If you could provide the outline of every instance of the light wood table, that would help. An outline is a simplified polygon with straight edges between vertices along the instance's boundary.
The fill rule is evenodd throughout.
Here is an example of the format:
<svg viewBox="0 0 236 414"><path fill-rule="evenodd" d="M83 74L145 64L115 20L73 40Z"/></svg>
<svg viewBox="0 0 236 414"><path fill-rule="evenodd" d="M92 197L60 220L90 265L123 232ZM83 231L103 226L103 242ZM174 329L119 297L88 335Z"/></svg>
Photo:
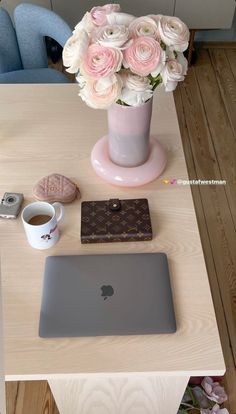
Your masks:
<svg viewBox="0 0 236 414"><path fill-rule="evenodd" d="M80 245L80 200L65 206L66 217L61 227L62 235L58 244L49 251L34 251L27 243L20 220L0 220L0 243L2 254L3 297L5 316L5 356L6 380L17 380L48 379L61 414L176 414L182 396L190 375L222 375L225 369L218 332L191 193L190 186L163 184L163 178L188 178L172 93L159 92L155 97L152 124L152 133L157 134L168 153L168 164L163 176L152 183L140 188L120 188L109 185L96 176L90 164L91 149L97 139L106 133L106 111L91 110L77 98L77 85L0 85L0 172L1 192L8 191L24 192L25 204L32 202L32 187L42 176L55 172L62 173L78 183L84 200L116 198L145 197L149 199L154 235L153 241L147 242ZM96 337L88 338L42 339L38 337L38 326L44 263L46 255L72 254L130 253L135 252L166 252L168 256L178 329L175 334L165 335Z"/></svg>

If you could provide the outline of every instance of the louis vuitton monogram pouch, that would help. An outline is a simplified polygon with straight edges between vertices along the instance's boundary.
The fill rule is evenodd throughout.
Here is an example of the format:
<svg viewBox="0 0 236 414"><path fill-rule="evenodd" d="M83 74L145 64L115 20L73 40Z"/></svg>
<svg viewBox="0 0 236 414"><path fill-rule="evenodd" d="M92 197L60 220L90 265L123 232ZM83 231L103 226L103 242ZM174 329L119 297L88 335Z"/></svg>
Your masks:
<svg viewBox="0 0 236 414"><path fill-rule="evenodd" d="M81 243L88 243L119 242L128 241L146 241L152 239L152 229L148 201L147 199L126 199L124 200L114 199L98 201L84 201L81 205Z"/></svg>

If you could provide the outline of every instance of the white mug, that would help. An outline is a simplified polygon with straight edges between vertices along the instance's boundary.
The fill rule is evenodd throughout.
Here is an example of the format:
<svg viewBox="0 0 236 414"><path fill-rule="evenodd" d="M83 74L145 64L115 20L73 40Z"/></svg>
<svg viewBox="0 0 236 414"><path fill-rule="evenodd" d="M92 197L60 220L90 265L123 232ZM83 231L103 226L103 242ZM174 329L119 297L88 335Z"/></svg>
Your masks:
<svg viewBox="0 0 236 414"><path fill-rule="evenodd" d="M61 203L57 202L50 204L46 202L35 202L26 206L23 210L21 216L24 227L29 244L34 248L39 249L47 249L51 247L56 244L59 238L59 233L58 224L64 216L64 208ZM48 216L52 217L45 223L43 224L30 224L29 222L32 218L37 216ZM59 212L57 216L57 209Z"/></svg>

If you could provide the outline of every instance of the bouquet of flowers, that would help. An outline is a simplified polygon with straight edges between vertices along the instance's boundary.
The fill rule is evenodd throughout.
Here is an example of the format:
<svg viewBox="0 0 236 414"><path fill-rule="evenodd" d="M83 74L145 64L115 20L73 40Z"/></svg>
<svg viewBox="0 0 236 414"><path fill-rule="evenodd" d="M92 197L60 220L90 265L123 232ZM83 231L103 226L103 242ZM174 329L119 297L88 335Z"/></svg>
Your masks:
<svg viewBox="0 0 236 414"><path fill-rule="evenodd" d="M106 109L115 102L122 105L139 106L151 98L158 85L164 85L166 91L174 91L179 81L183 81L187 71L187 61L182 53L188 48L189 32L187 27L179 18L161 15L150 15L136 18L135 16L120 12L120 4L108 4L100 7L93 7L90 12L87 12L75 28L73 34L66 43L63 52L63 62L68 72L77 74L76 78L80 88L80 96L90 107Z"/></svg>
<svg viewBox="0 0 236 414"><path fill-rule="evenodd" d="M224 389L220 384L215 378L207 377L202 378L200 377L193 381L194 385L190 383L187 388L184 395L179 409L177 414L229 414L228 410L219 406L227 400L227 395Z"/></svg>

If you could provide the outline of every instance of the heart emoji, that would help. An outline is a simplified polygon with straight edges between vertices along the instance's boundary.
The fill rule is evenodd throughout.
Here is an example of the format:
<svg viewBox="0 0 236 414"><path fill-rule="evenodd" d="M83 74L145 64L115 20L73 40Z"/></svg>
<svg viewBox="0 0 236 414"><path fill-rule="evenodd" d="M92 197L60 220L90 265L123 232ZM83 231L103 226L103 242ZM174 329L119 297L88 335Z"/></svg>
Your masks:
<svg viewBox="0 0 236 414"><path fill-rule="evenodd" d="M165 179L163 181L164 184L169 184L169 180Z"/></svg>
<svg viewBox="0 0 236 414"><path fill-rule="evenodd" d="M177 180L176 179L172 179L171 181L170 179L170 184L176 184Z"/></svg>

